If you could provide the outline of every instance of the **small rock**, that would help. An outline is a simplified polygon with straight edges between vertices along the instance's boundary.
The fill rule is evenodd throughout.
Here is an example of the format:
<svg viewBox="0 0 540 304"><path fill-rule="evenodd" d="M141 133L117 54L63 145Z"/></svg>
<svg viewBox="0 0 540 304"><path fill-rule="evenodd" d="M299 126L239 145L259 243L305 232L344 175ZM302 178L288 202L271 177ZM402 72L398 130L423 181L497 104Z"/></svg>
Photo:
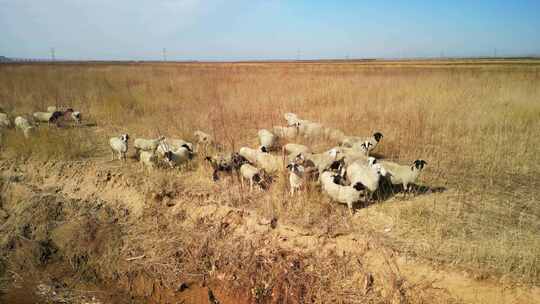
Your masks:
<svg viewBox="0 0 540 304"><path fill-rule="evenodd" d="M186 282L182 282L182 284L181 282L177 289L177 292L182 292L189 288L188 284Z"/></svg>
<svg viewBox="0 0 540 304"><path fill-rule="evenodd" d="M273 217L270 223L271 228L274 229L277 227L277 218L274 217L274 219Z"/></svg>

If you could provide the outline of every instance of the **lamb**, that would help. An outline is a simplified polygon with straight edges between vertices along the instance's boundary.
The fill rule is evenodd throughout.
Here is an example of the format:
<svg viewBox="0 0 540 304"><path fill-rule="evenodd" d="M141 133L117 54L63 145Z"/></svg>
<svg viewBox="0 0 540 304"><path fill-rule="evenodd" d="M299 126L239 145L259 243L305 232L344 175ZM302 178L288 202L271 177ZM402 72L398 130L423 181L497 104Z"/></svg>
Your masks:
<svg viewBox="0 0 540 304"><path fill-rule="evenodd" d="M320 178L322 186L323 191L333 200L340 203L347 204L347 205L352 216L353 212L353 204L360 200L360 196L361 192L364 188L361 183L357 183L353 185L349 186L345 186L339 185L340 176L328 171L322 173Z"/></svg>
<svg viewBox="0 0 540 304"><path fill-rule="evenodd" d="M363 151L368 155L372 150L376 148L377 145L383 137L383 134L379 132L375 132L372 136L364 139L364 140L357 142L353 144L353 149L355 149Z"/></svg>
<svg viewBox="0 0 540 304"><path fill-rule="evenodd" d="M248 163L247 159L238 153L231 153L227 154L222 153L212 156L207 156L206 159L211 165L214 170L212 176L213 180L215 181L219 180L218 172L226 172L231 173L235 171L238 171L243 164Z"/></svg>
<svg viewBox="0 0 540 304"><path fill-rule="evenodd" d="M287 165L287 169L290 171L289 175L290 195L293 196L296 190L299 190L304 184L304 173L305 171L303 166L293 162Z"/></svg>
<svg viewBox="0 0 540 304"><path fill-rule="evenodd" d="M58 126L61 121L72 120L79 122L80 120L80 112L76 112L71 108L69 108L64 111L58 111L52 112L51 116L48 120L49 124L54 124Z"/></svg>
<svg viewBox="0 0 540 304"><path fill-rule="evenodd" d="M259 185L262 189L265 189L266 187L264 183L264 171L257 168L250 164L246 163L245 163L240 166L241 182L243 187L243 180L245 179L249 180L250 186L250 193L253 189L253 184L255 183Z"/></svg>
<svg viewBox="0 0 540 304"><path fill-rule="evenodd" d="M208 146L216 144L215 143L214 139L211 135L199 130L197 130L194 132L194 136L196 140L198 145L202 145L204 148L204 150L206 153Z"/></svg>
<svg viewBox="0 0 540 304"><path fill-rule="evenodd" d="M1 127L10 128L12 126L11 119L10 121L9 116L5 113L0 113L0 129Z"/></svg>
<svg viewBox="0 0 540 304"><path fill-rule="evenodd" d="M33 117L39 122L49 122L53 114L53 112L35 112L34 114L33 112Z"/></svg>
<svg viewBox="0 0 540 304"><path fill-rule="evenodd" d="M144 168L145 167L150 169L154 169L157 163L157 154L152 151L140 151L139 158L139 163L140 161L142 167Z"/></svg>
<svg viewBox="0 0 540 304"><path fill-rule="evenodd" d="M14 120L15 127L22 130L24 128L28 127L32 127L32 126L28 119L24 117L20 116L17 116Z"/></svg>
<svg viewBox="0 0 540 304"><path fill-rule="evenodd" d="M389 176L391 183L395 185L403 185L405 196L410 190L410 184L414 183L423 169L427 162L423 160L419 159L414 161L411 166L407 165L401 165L388 161L381 161L380 163L388 173L387 176Z"/></svg>
<svg viewBox="0 0 540 304"><path fill-rule="evenodd" d="M47 112L52 113L57 111L57 107L55 106L48 106L47 108Z"/></svg>
<svg viewBox="0 0 540 304"><path fill-rule="evenodd" d="M288 124L288 126L297 126L300 120L297 115L297 114L288 112L290 113L284 113L284 117Z"/></svg>
<svg viewBox="0 0 540 304"><path fill-rule="evenodd" d="M370 157L367 164L361 161L357 161L348 166L346 170L346 176L348 181L353 184L361 183L367 192L369 192L369 198L371 198L374 192L378 189L381 176L386 176L387 173L384 167L377 163L375 158Z"/></svg>
<svg viewBox="0 0 540 304"><path fill-rule="evenodd" d="M260 148L262 152L268 152L273 149L274 149L277 143L277 138L274 134L269 131L265 129L262 129L258 131L258 135L261 146Z"/></svg>
<svg viewBox="0 0 540 304"><path fill-rule="evenodd" d="M139 151L148 151L155 152L160 144L161 143L165 140L165 136L161 136L155 139L149 139L139 138L135 139L134 143L134 147L137 155L139 154Z"/></svg>
<svg viewBox="0 0 540 304"><path fill-rule="evenodd" d="M71 117L73 121L74 120L77 124L80 124L82 120L82 117L80 112L79 111L75 111L71 113Z"/></svg>
<svg viewBox="0 0 540 304"><path fill-rule="evenodd" d="M168 150L170 151L165 152L165 156L164 154L165 159L171 167L172 168L176 166L180 166L187 163L188 161L192 159L194 155L193 153L187 145L182 145L178 150L174 151Z"/></svg>
<svg viewBox="0 0 540 304"><path fill-rule="evenodd" d="M126 160L126 156L128 148L128 144L129 136L128 134L123 134L118 137L114 137L109 140L110 148L111 146L112 156L112 160L116 159L115 158L116 154L118 154L118 159L121 160Z"/></svg>
<svg viewBox="0 0 540 304"><path fill-rule="evenodd" d="M29 138L30 136L35 130L34 126L29 122L29 120L21 116L19 116L15 118L14 123L16 128L22 130L25 138Z"/></svg>
<svg viewBox="0 0 540 304"><path fill-rule="evenodd" d="M286 126L288 127L280 126L274 126L272 129L272 133L279 138L288 139L292 139L296 138L299 134L299 128L296 124L296 126Z"/></svg>
<svg viewBox="0 0 540 304"><path fill-rule="evenodd" d="M300 165L304 168L304 179L316 181L318 179L319 173L317 167L314 162L310 160L305 158L304 153L300 153L290 162L292 163Z"/></svg>

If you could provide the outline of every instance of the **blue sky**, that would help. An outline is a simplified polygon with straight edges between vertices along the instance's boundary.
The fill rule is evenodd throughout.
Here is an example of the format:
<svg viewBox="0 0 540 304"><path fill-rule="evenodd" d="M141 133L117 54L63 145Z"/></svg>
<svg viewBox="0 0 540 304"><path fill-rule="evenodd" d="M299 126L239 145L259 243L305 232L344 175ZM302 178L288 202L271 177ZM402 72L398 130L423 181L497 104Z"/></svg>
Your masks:
<svg viewBox="0 0 540 304"><path fill-rule="evenodd" d="M510 56L540 54L540 1L486 1L480 0L434 1L313 1L245 0L156 0L152 1L134 0L0 0L0 55L15 57L46 58L54 46L57 58L74 59L160 59L165 47L169 59L181 60L192 59L231 60L251 59L330 58L375 58L458 56L478 56L493 55L495 48L498 55Z"/></svg>

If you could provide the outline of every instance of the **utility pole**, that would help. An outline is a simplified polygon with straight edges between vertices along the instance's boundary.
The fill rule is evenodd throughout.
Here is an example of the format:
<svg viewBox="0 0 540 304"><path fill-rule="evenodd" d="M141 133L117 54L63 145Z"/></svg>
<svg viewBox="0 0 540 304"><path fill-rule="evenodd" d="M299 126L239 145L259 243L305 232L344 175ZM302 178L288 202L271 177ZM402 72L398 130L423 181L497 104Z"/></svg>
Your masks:
<svg viewBox="0 0 540 304"><path fill-rule="evenodd" d="M53 46L50 50L51 58L52 61L54 62L56 60L55 55L55 49Z"/></svg>
<svg viewBox="0 0 540 304"><path fill-rule="evenodd" d="M162 52L163 54L163 61L166 62L167 60L167 52L166 48L163 48Z"/></svg>
<svg viewBox="0 0 540 304"><path fill-rule="evenodd" d="M299 61L301 57L301 52L299 48L297 51L297 61Z"/></svg>

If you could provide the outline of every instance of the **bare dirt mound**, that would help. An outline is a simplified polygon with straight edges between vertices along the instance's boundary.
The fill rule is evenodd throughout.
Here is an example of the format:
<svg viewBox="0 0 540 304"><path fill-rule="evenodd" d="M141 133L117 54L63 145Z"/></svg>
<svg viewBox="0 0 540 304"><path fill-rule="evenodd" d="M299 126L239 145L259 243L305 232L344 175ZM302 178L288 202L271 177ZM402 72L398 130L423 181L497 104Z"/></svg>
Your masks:
<svg viewBox="0 0 540 304"><path fill-rule="evenodd" d="M382 243L383 233L362 219L361 211L354 219L355 227L346 233L321 229L306 230L278 219L261 216L255 209L233 207L226 201L244 199L239 190L224 198L220 186L201 181L199 187L192 184L188 187L181 180L157 175L144 175L130 167L101 161L31 163L16 165L5 162L1 164L2 176L0 243L3 281L6 285L31 281L36 286L47 286L57 293L71 295L72 304L90 300L119 303L126 301L145 303L181 302L188 303L302 303L310 302L387 303L539 303L539 291L494 282L478 281L461 272L432 266L400 255ZM89 293L73 293L73 290L85 290Z"/></svg>

